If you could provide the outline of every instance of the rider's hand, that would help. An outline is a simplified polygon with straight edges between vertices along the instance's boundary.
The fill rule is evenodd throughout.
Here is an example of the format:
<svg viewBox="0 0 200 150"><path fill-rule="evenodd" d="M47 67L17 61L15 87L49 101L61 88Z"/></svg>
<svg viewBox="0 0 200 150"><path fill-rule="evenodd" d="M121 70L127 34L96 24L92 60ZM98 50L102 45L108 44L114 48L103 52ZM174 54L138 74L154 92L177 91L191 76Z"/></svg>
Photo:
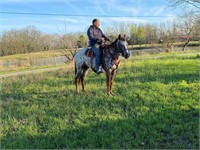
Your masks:
<svg viewBox="0 0 200 150"><path fill-rule="evenodd" d="M105 40L110 42L111 40L108 38L105 39Z"/></svg>
<svg viewBox="0 0 200 150"><path fill-rule="evenodd" d="M98 42L102 42L103 40L104 39L100 38L96 41Z"/></svg>

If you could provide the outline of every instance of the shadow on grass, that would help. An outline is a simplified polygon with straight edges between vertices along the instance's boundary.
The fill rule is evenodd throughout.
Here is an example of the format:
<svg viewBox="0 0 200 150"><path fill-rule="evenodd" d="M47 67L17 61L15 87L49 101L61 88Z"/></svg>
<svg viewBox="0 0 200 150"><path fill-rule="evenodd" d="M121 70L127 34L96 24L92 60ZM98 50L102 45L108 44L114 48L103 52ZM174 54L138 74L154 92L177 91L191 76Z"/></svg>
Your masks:
<svg viewBox="0 0 200 150"><path fill-rule="evenodd" d="M146 74L137 76L127 77L118 77L116 78L116 82L122 82L122 84L125 80L126 82L128 81L133 82L138 81L142 83L149 82L157 82L165 84L174 83L180 82L183 81L183 80L189 82L187 83L191 83L195 81L198 81L198 73L195 74L191 73L192 74L188 73L184 73L178 74L179 73L175 74L174 73L172 74L161 74L163 75L156 74L152 75L154 74Z"/></svg>
<svg viewBox="0 0 200 150"><path fill-rule="evenodd" d="M135 75L126 75L120 76L124 73L122 72L118 72L115 77L114 82L122 83L123 84L125 82L134 82L138 81L142 83L149 82L157 82L165 84L174 83L175 83L183 81L183 80L189 82L187 83L191 83L198 80L199 77L198 72L194 74L195 73L184 73L178 74L180 73L164 74L159 74L157 73L153 74L145 73L147 74ZM104 76L100 77L86 77L86 84L99 84L106 83L106 77ZM106 89L106 86L105 87Z"/></svg>
<svg viewBox="0 0 200 150"><path fill-rule="evenodd" d="M192 64L185 64L177 63L173 63L173 59L172 62L168 64L169 63L159 64L158 62L153 65L143 64L143 66L124 66L124 68L119 68L119 69L116 74L116 76L114 82L120 82L118 83L129 82L133 82L138 81L143 83L148 82L159 82L164 84L175 83L183 81L183 80L189 82L187 83L191 83L198 80L199 79L198 66L193 64L190 66ZM99 77L99 76L92 75L88 77L86 77L86 83L94 84L98 83L102 83L101 84L106 82L106 78L104 74ZM192 57L188 59L196 59L196 56L195 58ZM179 58L182 59L187 59L185 58Z"/></svg>
<svg viewBox="0 0 200 150"><path fill-rule="evenodd" d="M181 149L199 149L198 121L198 110L193 109L188 111L183 111L167 110L167 109L161 112L149 112L141 116L133 118L128 118L121 120L107 120L83 126L76 127L75 129L71 129L61 130L56 133L52 133L36 135L25 135L17 134L4 137L1 142L1 147L11 149L42 149L46 148L51 149L60 148L70 148L72 149L79 148L83 149L94 148L118 149L145 148L151 149L156 148L160 149L164 148Z"/></svg>
<svg viewBox="0 0 200 150"><path fill-rule="evenodd" d="M73 77L70 77L70 80L68 75L66 79L66 76L62 77L58 76L58 80L53 79L44 79L32 81L30 84L29 80L27 81L17 81L20 83L13 83L11 87L11 85L3 85L2 83L2 88L1 99L4 101L10 99L29 99L33 97L34 95L38 95L38 97L51 97L55 98L59 96L56 96L61 94L57 93L56 95L55 91L50 90L53 88L57 88L56 90L65 95L75 94L75 86L74 82ZM45 91L41 91L41 89L37 89L36 86L38 87L38 86L42 88L43 87L45 87ZM74 86L74 88L68 88L68 86ZM28 91L23 89L27 87L28 87ZM65 87L61 89L60 89L61 87Z"/></svg>
<svg viewBox="0 0 200 150"><path fill-rule="evenodd" d="M53 79L39 81L39 83L43 86L48 86L47 90L46 92L42 92L34 89L28 92L24 92L20 89L25 85L20 86L11 92L2 92L1 95L1 99L4 100L11 98L14 99L29 99L33 97L33 95L38 95L38 97L44 97L42 96L49 97L58 98L58 95L63 95L67 96L73 94L75 95L75 86L73 76L66 76L71 78L70 79L64 79L67 77L59 77L59 78L64 80L54 81L53 80ZM122 76L123 72L119 72L116 75L114 82L113 88L115 91L115 83L122 84L126 84L129 83L134 85L134 82L138 82L138 81L142 83L153 82L157 82L165 84L175 83L183 81L183 80L189 83L196 82L198 81L199 75L198 77L198 72L194 74L195 73L184 73L178 74L180 73L164 74L153 74L149 74L131 75L127 74L123 75ZM97 76L99 75L94 75L87 76L85 81L86 85L86 89L87 89L92 85L96 86L100 86L103 88L101 92L106 92L106 79L105 75ZM50 91L52 87L56 87L59 88L61 86L65 87L67 88L61 89L59 89L60 93L61 94L55 94L54 92ZM89 89L89 93L95 93L98 92L92 89ZM81 84L79 88L81 92ZM68 86L69 86L71 87L69 89ZM3 89L2 87L2 91L4 91Z"/></svg>

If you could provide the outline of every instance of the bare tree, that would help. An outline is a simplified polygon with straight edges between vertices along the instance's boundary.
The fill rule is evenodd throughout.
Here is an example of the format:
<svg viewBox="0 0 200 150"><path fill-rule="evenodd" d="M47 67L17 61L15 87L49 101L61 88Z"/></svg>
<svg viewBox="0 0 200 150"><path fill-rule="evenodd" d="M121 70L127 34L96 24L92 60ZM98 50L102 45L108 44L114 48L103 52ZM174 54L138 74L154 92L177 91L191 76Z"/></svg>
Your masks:
<svg viewBox="0 0 200 150"><path fill-rule="evenodd" d="M177 29L176 24L174 21L173 23L167 24L168 23L162 24L160 26L160 40L162 41L162 45L163 49L167 52L171 52L169 51L173 52L174 48L174 43L177 41L178 33Z"/></svg>
<svg viewBox="0 0 200 150"><path fill-rule="evenodd" d="M178 21L177 27L181 33L181 36L184 40L185 38L185 44L184 42L183 49L181 50L185 51L186 49L186 48L191 40L192 39L194 38L195 33L199 33L200 32L199 27L200 29L199 24L199 17L195 15L192 13L187 13L183 15L179 20L179 23Z"/></svg>
<svg viewBox="0 0 200 150"><path fill-rule="evenodd" d="M114 24L112 25L114 26L108 26L105 28L104 29L104 30L106 34L106 35L110 35L111 36L116 37L120 34L124 34L129 35L129 31L126 24L124 23L119 23L121 24L116 23Z"/></svg>
<svg viewBox="0 0 200 150"><path fill-rule="evenodd" d="M118 33L116 33L116 31L114 27L115 26L108 26L104 28L104 31L107 36L111 36L114 38L112 39L113 41L115 37L116 38Z"/></svg>
<svg viewBox="0 0 200 150"><path fill-rule="evenodd" d="M79 39L80 35L78 34L73 34L67 33L67 26L65 22L64 25L63 29L62 29L57 26L57 28L60 34L57 36L59 37L58 40L59 49L61 49L61 53L62 52L64 56L66 56L69 61L73 60L73 59L78 47L77 43Z"/></svg>
<svg viewBox="0 0 200 150"><path fill-rule="evenodd" d="M180 18L178 21L177 28L180 30L182 39L185 39L186 41L183 46L183 50L184 52L191 39L194 39L195 36L199 37L200 36L195 33L198 33L199 35L200 29L200 9L200 0L168 0L170 3L172 8L173 7L181 7L186 9L184 14L180 16Z"/></svg>
<svg viewBox="0 0 200 150"><path fill-rule="evenodd" d="M197 9L192 12L200 12L200 0L167 0L169 1L171 5L169 6L176 7L180 7L181 6L182 7L189 8L190 6L195 8Z"/></svg>
<svg viewBox="0 0 200 150"><path fill-rule="evenodd" d="M44 41L43 34L33 26L29 26L27 27L22 29L16 30L13 29L13 30L3 32L0 37L0 45L1 55L6 55L22 53L27 53L34 52L38 51L49 50L49 47L47 47L43 44L45 43Z"/></svg>

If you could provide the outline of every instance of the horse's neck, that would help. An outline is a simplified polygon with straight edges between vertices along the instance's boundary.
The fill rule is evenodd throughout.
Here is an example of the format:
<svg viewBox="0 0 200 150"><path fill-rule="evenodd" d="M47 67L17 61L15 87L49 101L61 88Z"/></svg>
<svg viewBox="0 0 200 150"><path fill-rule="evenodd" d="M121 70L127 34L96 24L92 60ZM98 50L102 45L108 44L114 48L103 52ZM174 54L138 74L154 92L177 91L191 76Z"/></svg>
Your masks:
<svg viewBox="0 0 200 150"><path fill-rule="evenodd" d="M115 60L119 58L119 54L116 49L116 46L114 45L110 45L108 49L108 52L112 59Z"/></svg>

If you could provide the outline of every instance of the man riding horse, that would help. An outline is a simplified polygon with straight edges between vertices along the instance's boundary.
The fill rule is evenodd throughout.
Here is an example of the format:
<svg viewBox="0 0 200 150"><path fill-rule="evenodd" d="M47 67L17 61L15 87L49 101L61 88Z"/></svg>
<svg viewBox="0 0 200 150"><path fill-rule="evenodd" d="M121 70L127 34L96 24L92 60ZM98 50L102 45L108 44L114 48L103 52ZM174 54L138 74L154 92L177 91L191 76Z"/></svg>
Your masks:
<svg viewBox="0 0 200 150"><path fill-rule="evenodd" d="M88 30L88 35L92 49L90 48L83 48L78 51L74 56L75 66L75 77L76 91L78 94L79 90L79 84L81 83L82 87L82 91L85 91L85 88L84 79L87 73L89 68L91 68L94 72L101 73L103 68L104 69L106 74L107 92L108 96L113 96L112 87L114 79L115 74L118 68L120 63L119 56L122 56L127 59L131 56L127 48L127 46L126 35L122 36L123 35L119 34L118 38L103 48L103 54L101 59L101 56L100 47L103 43L102 38L104 38L107 40L109 40L103 33L99 28L100 23L99 20L95 19L93 20L93 24ZM102 60L102 68L101 67L100 65Z"/></svg>
<svg viewBox="0 0 200 150"><path fill-rule="evenodd" d="M101 59L101 53L100 49L102 45L103 41L103 38L108 41L110 41L108 37L105 36L105 35L99 27L100 25L100 21L98 19L94 19L92 22L92 24L89 28L87 32L87 33L89 40L90 45L92 49L96 56L96 66L97 74L102 73L101 61L102 57Z"/></svg>

